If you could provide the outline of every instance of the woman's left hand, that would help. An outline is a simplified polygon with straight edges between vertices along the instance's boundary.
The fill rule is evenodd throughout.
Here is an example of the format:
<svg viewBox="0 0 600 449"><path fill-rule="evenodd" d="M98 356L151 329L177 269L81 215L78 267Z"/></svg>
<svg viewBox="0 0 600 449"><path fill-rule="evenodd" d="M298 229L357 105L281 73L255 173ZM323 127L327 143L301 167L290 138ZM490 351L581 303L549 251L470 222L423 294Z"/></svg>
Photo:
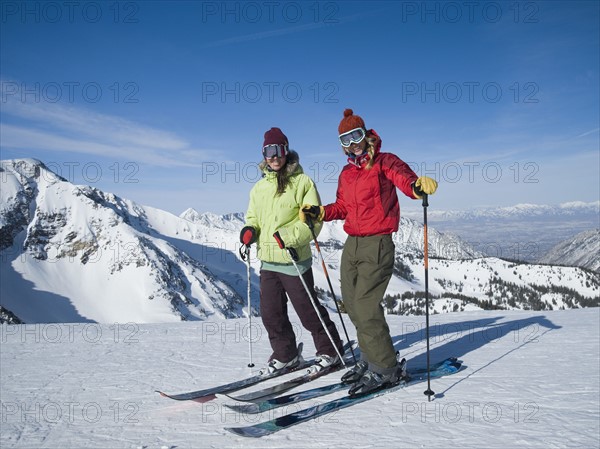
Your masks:
<svg viewBox="0 0 600 449"><path fill-rule="evenodd" d="M438 183L434 179L426 176L421 176L415 181L414 185L413 190L415 194L418 198L422 197L423 193L429 195L433 194L437 191Z"/></svg>

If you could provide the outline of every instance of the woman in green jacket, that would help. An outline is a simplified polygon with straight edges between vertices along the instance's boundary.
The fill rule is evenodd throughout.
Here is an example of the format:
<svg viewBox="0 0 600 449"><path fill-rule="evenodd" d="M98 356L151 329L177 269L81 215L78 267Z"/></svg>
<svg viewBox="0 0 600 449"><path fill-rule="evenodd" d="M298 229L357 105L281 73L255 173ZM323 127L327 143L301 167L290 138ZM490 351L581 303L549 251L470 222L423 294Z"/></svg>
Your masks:
<svg viewBox="0 0 600 449"><path fill-rule="evenodd" d="M321 204L315 184L302 170L297 153L289 150L287 138L279 128L272 128L264 134L263 151L263 160L259 166L263 173L262 177L251 190L245 225L240 234L240 240L245 246L257 242L258 257L261 261L260 278L260 309L263 323L267 331L273 352L269 360L267 369L271 372L299 364L302 360L297 348L296 337L287 312L287 298L288 296L303 325L311 334L316 348L318 369L342 362L337 355L343 346L336 328L325 308L318 303L311 266L312 256L310 245L312 234L306 223L300 221L299 212L302 204ZM317 308L326 327L326 331L299 276L299 270L311 295L316 302ZM289 248L298 255L295 267L290 256ZM315 234L320 231L322 223L315 223ZM335 342L337 349L333 345L331 339Z"/></svg>

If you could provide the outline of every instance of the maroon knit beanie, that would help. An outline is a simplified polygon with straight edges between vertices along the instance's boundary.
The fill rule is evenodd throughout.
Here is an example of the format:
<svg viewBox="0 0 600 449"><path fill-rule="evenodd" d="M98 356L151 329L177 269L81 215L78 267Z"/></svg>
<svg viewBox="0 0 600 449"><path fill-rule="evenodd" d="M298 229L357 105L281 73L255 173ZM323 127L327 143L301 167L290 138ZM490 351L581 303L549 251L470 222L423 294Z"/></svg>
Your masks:
<svg viewBox="0 0 600 449"><path fill-rule="evenodd" d="M264 138L263 147L267 145L274 144L283 144L288 145L288 140L284 133L282 132L280 128L273 127L265 133Z"/></svg>

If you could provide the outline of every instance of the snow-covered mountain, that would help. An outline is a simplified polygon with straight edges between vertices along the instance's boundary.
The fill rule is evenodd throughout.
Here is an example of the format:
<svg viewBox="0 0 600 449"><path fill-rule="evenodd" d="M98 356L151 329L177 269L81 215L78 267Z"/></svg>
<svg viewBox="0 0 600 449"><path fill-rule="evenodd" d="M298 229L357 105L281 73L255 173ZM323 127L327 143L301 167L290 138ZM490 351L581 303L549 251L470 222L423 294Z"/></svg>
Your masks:
<svg viewBox="0 0 600 449"><path fill-rule="evenodd" d="M599 305L600 275L573 267L559 267L515 262L492 257L484 257L457 236L440 233L429 227L429 291L434 313L468 310L493 309L553 310ZM407 314L423 314L425 309L424 295L423 242L423 226L414 220L402 217L400 229L393 237L396 247L396 261L394 275L387 290L385 303L388 313ZM342 221L325 222L318 239L330 278L334 280L333 285L336 298L341 299L339 265L344 242L346 238ZM315 281L323 302L332 301L317 251L313 251ZM231 221L214 220L213 214L201 214L189 209L184 214L199 223L211 223L211 229L216 230L224 223L229 229ZM234 214L231 219L237 222L233 238L237 238L237 232L243 225L242 215ZM258 261L254 261L254 267L258 270Z"/></svg>
<svg viewBox="0 0 600 449"><path fill-rule="evenodd" d="M541 205L537 204L523 203L512 206L493 208L480 208L469 210L453 210L449 211L441 210L431 210L428 214L429 218L435 221L456 220L469 220L484 219L488 220L501 219L523 218L556 216L571 217L581 215L592 215L597 217L600 209L600 201L590 202L573 201L554 205Z"/></svg>
<svg viewBox="0 0 600 449"><path fill-rule="evenodd" d="M511 207L491 208L479 208L461 211L439 210L443 206L431 201L428 213L430 224L442 232L450 232L462 236L472 247L486 255L530 262L535 262L557 244L571 237L576 233L598 228L600 224L600 202L571 202L554 205L520 204ZM422 211L412 210L405 210L404 215L419 219Z"/></svg>
<svg viewBox="0 0 600 449"><path fill-rule="evenodd" d="M558 244L538 260L538 262L558 265L573 266L577 266L600 272L600 228L579 233L572 237Z"/></svg>
<svg viewBox="0 0 600 449"><path fill-rule="evenodd" d="M76 186L57 176L36 160L2 161L2 199L0 209L1 288L0 305L16 319L25 322L159 322L241 317L247 313L247 271L238 254L239 231L244 225L243 213L217 215L188 209L180 217L132 202L87 186ZM428 230L430 263L429 267L430 295L434 312L500 308L511 309L555 309L598 305L599 275L576 268L525 264L487 257L456 235L440 233L430 226ZM423 225L419 222L403 216L399 232L393 236L396 246L396 264L385 305L389 313L419 314L424 312ZM339 288L339 261L346 236L342 222L326 222L318 239L336 297L341 299ZM322 301L333 306L318 252L313 251L315 281ZM258 309L258 275L260 263L251 251L251 292L253 315Z"/></svg>
<svg viewBox="0 0 600 449"><path fill-rule="evenodd" d="M0 211L2 306L25 322L71 322L75 321L120 322L163 322L185 319L205 319L210 316L225 317L241 317L245 300L234 286L243 283L243 267L233 263L225 272L219 271L219 264L206 265L207 255L219 253L220 248L211 246L210 238L194 239L204 234L190 223L168 213L140 205L90 187L73 185L53 173L37 160L17 160L1 162L2 192Z"/></svg>

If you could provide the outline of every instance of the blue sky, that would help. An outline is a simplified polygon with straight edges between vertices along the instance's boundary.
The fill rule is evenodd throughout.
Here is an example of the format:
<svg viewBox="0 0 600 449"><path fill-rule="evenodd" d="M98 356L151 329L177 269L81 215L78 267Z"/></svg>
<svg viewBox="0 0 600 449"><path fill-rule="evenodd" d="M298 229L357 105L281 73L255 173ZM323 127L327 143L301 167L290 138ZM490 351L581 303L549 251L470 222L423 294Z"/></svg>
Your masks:
<svg viewBox="0 0 600 449"><path fill-rule="evenodd" d="M441 186L429 205L442 210L508 206L520 203L555 204L572 201L598 201L600 196L599 3L595 1L451 2L311 2L158 2L1 2L0 74L1 88L0 147L2 159L35 157L74 183L91 185L141 203L179 214L187 208L218 213L246 211L249 190L259 177L257 170L264 131L275 125L283 129L300 158L305 171L316 181L324 204L334 200L338 174L346 162L337 140L337 126L345 108L350 107L383 137L383 151L394 152L418 172L436 178ZM402 208L418 208L418 203L401 198Z"/></svg>

